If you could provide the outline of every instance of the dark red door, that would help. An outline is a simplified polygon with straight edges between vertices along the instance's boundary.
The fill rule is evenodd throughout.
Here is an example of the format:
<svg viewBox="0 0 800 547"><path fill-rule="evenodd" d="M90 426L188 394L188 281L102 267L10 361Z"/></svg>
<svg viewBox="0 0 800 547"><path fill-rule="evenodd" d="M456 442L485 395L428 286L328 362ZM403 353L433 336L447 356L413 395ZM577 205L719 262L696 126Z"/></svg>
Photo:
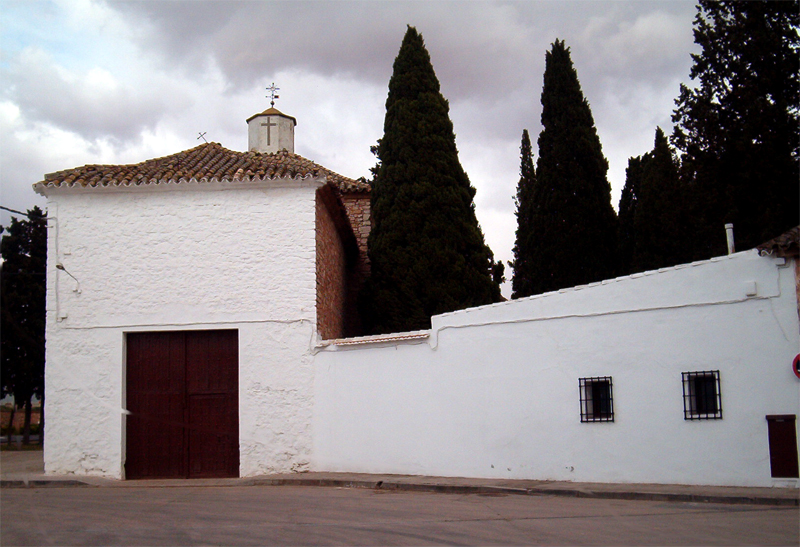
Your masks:
<svg viewBox="0 0 800 547"><path fill-rule="evenodd" d="M145 333L129 333L127 339L127 409L129 413L126 424L126 478L139 478L238 477L239 460L238 441L238 334L236 330Z"/></svg>
<svg viewBox="0 0 800 547"><path fill-rule="evenodd" d="M186 332L187 363L191 364L192 374L187 374L187 399L189 428L189 477L238 477L239 464L238 405L238 340L236 331Z"/></svg>
<svg viewBox="0 0 800 547"><path fill-rule="evenodd" d="M798 458L796 428L796 415L770 415L766 416L768 423L768 428L771 472L771 476L775 478L798 478Z"/></svg>

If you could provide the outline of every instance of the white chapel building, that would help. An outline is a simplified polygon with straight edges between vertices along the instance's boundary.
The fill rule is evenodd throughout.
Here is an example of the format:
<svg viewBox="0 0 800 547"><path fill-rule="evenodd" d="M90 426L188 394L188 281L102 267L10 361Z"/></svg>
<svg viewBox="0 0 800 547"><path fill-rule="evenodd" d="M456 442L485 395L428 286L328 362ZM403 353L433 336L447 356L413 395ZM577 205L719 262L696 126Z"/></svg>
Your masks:
<svg viewBox="0 0 800 547"><path fill-rule="evenodd" d="M797 487L800 329L798 229L755 250L433 317L431 330L363 337L355 303L369 268L366 249L370 226L369 184L339 175L294 153L295 119L271 108L248 119L248 152L231 151L215 143L133 165L88 165L47 175L33 187L47 198L48 231L45 473L96 475L120 479L238 477L288 472L335 471L524 479Z"/></svg>
<svg viewBox="0 0 800 547"><path fill-rule="evenodd" d="M249 151L236 153L212 142L177 154L132 165L89 165L48 175L34 189L48 198L48 262L46 380L47 441L44 449L47 473L101 474L114 477L205 476L241 476L309 468L312 448L313 360L310 351L320 339L345 337L359 329L355 308L356 289L365 275L369 209L369 185L337 174L293 153L295 119L271 108L248 119Z"/></svg>

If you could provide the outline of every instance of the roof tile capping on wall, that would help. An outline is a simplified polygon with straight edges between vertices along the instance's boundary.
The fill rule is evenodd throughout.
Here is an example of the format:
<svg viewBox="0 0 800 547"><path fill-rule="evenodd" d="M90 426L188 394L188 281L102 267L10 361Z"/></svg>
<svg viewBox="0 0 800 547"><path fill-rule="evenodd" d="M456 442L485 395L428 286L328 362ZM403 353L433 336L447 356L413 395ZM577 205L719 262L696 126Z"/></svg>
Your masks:
<svg viewBox="0 0 800 547"><path fill-rule="evenodd" d="M777 237L758 246L757 248L761 256L772 256L795 259L795 286L798 303L797 308L798 316L800 316L800 259L800 226L791 229Z"/></svg>

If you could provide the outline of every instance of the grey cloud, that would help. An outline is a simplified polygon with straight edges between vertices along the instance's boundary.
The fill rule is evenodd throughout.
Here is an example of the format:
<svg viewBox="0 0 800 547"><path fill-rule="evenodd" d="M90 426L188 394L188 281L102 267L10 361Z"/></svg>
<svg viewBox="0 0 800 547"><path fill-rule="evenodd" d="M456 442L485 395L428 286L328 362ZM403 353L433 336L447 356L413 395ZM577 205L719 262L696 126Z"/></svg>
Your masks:
<svg viewBox="0 0 800 547"><path fill-rule="evenodd" d="M480 102L488 111L503 111L502 115L487 127L494 135L509 138L528 126L535 141L545 52L557 37L568 41L587 97L596 107L610 80L658 86L677 72L688 72L688 54L680 46L691 29L693 2L580 2L129 2L111 4L149 30L140 36L140 47L145 51L156 49L166 62L183 71L200 70L210 58L237 90L287 69L302 70L326 76L338 75L385 87L407 23L417 27L425 38L445 96L455 108L459 102Z"/></svg>
<svg viewBox="0 0 800 547"><path fill-rule="evenodd" d="M221 2L116 2L111 4L149 30L140 35L140 46L145 50L154 48L177 66L199 66L210 56L235 85L245 85L288 67L298 67L324 75L347 74L376 83L387 83L406 23L416 27L426 39L439 78L450 83L452 101L472 93L490 97L500 89L515 89L531 80L540 80L545 50L556 37L574 41L588 31L587 42L600 38L590 29L609 30L590 23L608 12L608 4L596 2ZM638 13L648 13L661 4L634 2L612 3L617 11L625 7L626 15L634 20Z"/></svg>
<svg viewBox="0 0 800 547"><path fill-rule="evenodd" d="M398 47L404 28L395 29L391 42L385 39L390 26L390 16L378 3L286 2L117 2L110 4L127 16L137 18L147 31L139 36L141 49L157 49L164 58L178 67L190 70L200 67L208 57L212 58L231 82L238 86L246 86L261 78L288 68L299 68L325 75L348 73L375 78L384 71L381 54L389 54ZM382 43L391 43L391 49L380 50Z"/></svg>
<svg viewBox="0 0 800 547"><path fill-rule="evenodd" d="M111 75L99 69L85 73L71 74L56 66L46 54L34 49L27 49L4 71L3 79L13 83L4 89L3 96L19 106L25 117L32 121L46 122L65 130L72 131L88 139L109 138L123 142L137 138L143 129L154 127L166 113L181 108L183 101L172 93L167 99L167 90L154 87L151 82L116 82Z"/></svg>
<svg viewBox="0 0 800 547"><path fill-rule="evenodd" d="M0 165L2 165L2 179L0 183L0 203L7 207L20 211L26 211L36 205L41 208L45 208L46 200L33 191L32 184L43 179L44 174L49 168L52 172L52 162L48 156L42 155L40 151L14 138L15 125L0 115ZM0 224L6 226L10 223L11 215L5 211L0 211Z"/></svg>

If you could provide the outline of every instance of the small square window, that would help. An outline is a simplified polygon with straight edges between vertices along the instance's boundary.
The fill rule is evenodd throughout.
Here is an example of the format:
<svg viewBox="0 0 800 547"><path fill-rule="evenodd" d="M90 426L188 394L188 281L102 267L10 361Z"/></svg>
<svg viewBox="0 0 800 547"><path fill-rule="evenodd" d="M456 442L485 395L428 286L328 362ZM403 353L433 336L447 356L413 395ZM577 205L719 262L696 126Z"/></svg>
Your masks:
<svg viewBox="0 0 800 547"><path fill-rule="evenodd" d="M700 372L682 372L683 387L684 415L684 420L705 420L722 419L722 410L719 371L704 371Z"/></svg>
<svg viewBox="0 0 800 547"><path fill-rule="evenodd" d="M610 376L602 377L579 378L581 414L581 422L614 422L612 379Z"/></svg>

